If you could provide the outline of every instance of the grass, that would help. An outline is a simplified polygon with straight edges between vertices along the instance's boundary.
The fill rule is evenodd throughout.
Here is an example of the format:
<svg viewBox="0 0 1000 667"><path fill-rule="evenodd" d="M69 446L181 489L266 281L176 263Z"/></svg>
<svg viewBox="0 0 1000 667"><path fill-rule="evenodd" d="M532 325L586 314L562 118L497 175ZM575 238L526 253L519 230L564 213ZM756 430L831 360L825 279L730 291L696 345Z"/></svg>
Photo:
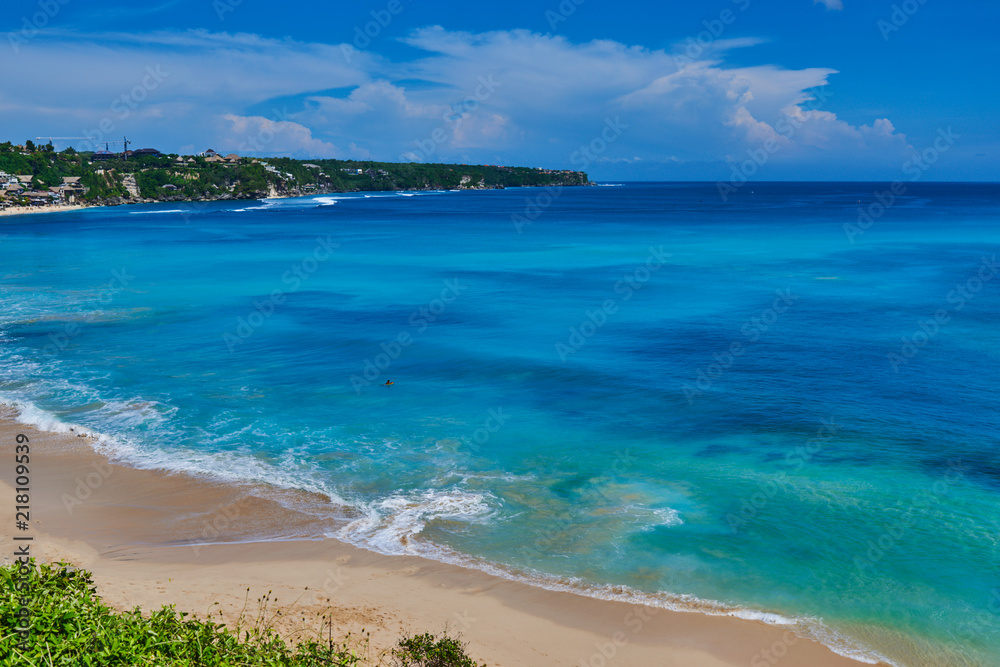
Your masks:
<svg viewBox="0 0 1000 667"><path fill-rule="evenodd" d="M113 667L117 666L236 667L248 666L409 667L481 667L466 654L466 644L444 633L441 637L425 634L401 638L395 648L377 657L371 657L368 634L332 640L332 617L321 616L320 630L308 630L305 638L293 643L286 642L271 626L280 612L270 611L270 595L259 598L255 616L241 613L234 629L213 621L195 619L169 605L145 615L138 608L120 613L101 602L90 573L65 563L40 564L33 562L0 566L0 665ZM28 603L30 625L27 637L17 632L22 599Z"/></svg>

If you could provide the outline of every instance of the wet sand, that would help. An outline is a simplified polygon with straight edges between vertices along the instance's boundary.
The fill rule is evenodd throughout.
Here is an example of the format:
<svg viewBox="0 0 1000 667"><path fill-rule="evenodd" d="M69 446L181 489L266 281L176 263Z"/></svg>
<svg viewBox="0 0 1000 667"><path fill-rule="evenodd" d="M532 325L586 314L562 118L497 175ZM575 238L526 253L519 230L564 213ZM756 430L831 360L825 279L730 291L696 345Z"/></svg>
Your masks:
<svg viewBox="0 0 1000 667"><path fill-rule="evenodd" d="M460 632L472 656L492 666L563 665L567 666L720 667L781 664L786 666L843 667L862 664L836 654L819 643L793 635L787 628L737 618L671 611L550 591L474 570L415 557L379 555L321 536L346 518L318 494L218 483L210 479L116 465L94 451L89 437L41 432L13 421L12 410L0 407L2 522L14 526L14 446L17 433L30 438L31 516L31 553L44 561L66 560L92 571L100 594L114 607L152 610L168 603L203 618L207 613L233 624L249 598L248 613L256 615L256 599L271 591L272 608L283 611L275 626L289 638L319 626L321 615L332 615L334 634L370 632L373 656L391 645L405 632ZM14 549L11 529L4 531L3 562L10 563Z"/></svg>

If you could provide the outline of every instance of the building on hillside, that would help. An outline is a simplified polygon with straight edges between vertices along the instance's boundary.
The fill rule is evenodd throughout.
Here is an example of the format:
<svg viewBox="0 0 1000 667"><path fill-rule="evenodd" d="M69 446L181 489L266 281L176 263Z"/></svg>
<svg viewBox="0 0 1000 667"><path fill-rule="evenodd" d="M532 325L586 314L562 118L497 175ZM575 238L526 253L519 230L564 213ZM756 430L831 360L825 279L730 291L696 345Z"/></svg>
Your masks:
<svg viewBox="0 0 1000 667"><path fill-rule="evenodd" d="M91 162L103 161L107 161L111 160L116 159L118 155L109 151L105 150L99 150L94 153L91 158Z"/></svg>
<svg viewBox="0 0 1000 667"><path fill-rule="evenodd" d="M144 148L132 152L132 155L136 157L159 157L163 154L156 149L150 148Z"/></svg>
<svg viewBox="0 0 1000 667"><path fill-rule="evenodd" d="M226 156L225 157L226 161L229 162L239 162L241 158L236 154L230 154Z"/></svg>
<svg viewBox="0 0 1000 667"><path fill-rule="evenodd" d="M82 177L63 177L63 184L58 187L58 191L67 199L72 203L75 199L76 195L86 194L89 189L80 182Z"/></svg>
<svg viewBox="0 0 1000 667"><path fill-rule="evenodd" d="M22 194L22 196L28 199L31 206L42 206L56 203L60 198L56 195L54 193L41 191L29 191Z"/></svg>
<svg viewBox="0 0 1000 667"><path fill-rule="evenodd" d="M197 155L206 158L220 156L217 152L212 149L207 150Z"/></svg>

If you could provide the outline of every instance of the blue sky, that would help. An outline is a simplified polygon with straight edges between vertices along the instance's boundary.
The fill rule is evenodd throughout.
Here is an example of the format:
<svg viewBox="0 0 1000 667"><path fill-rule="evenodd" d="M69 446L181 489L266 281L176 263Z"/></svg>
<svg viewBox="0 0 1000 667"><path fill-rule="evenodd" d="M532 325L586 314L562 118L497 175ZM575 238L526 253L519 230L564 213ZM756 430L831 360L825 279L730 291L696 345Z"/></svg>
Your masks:
<svg viewBox="0 0 1000 667"><path fill-rule="evenodd" d="M189 153L211 148L227 153L504 164L583 169L599 180L812 180L997 180L1000 169L1000 94L995 84L1000 3L984 0L731 0L645 3L599 0L505 1L493 3L405 0L283 4L253 0L157 0L141 7L100 0L8 0L0 13L0 141L51 136L129 137L134 146ZM60 140L55 145L87 148L87 140Z"/></svg>

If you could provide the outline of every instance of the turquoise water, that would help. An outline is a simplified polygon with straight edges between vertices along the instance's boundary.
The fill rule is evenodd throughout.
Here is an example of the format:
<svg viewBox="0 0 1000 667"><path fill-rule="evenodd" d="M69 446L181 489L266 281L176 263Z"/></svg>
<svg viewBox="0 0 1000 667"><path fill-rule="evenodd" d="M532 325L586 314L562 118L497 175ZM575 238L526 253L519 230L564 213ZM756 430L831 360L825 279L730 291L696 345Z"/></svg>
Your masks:
<svg viewBox="0 0 1000 667"><path fill-rule="evenodd" d="M713 184L625 184L619 187L331 196L257 202L141 206L0 219L0 400L20 407L22 419L56 430L77 424L102 435L102 448L132 463L325 492L346 518L323 532L384 553L414 553L479 567L553 588L791 624L845 653L907 665L1000 665L1000 271L992 260L1000 248L1000 186L909 184L907 193L863 227L849 227L887 184L752 184L721 202Z"/></svg>

